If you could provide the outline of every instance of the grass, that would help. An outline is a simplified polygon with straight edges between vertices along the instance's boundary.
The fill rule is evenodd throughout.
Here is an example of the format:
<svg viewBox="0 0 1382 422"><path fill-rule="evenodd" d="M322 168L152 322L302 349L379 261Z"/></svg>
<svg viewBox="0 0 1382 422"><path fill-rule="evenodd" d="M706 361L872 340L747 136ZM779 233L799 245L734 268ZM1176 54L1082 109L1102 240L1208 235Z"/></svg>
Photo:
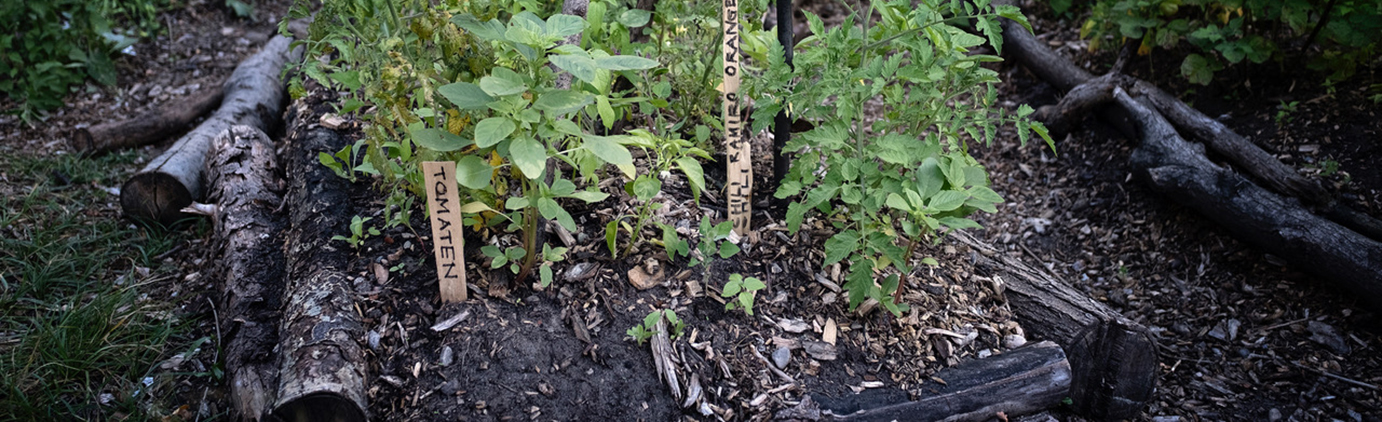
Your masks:
<svg viewBox="0 0 1382 422"><path fill-rule="evenodd" d="M172 375L158 372L158 362L169 357L174 347L191 343L185 338L191 324L175 312L165 287L178 275L176 265L162 265L157 258L190 236L187 231L145 230L120 219L118 199L99 186L118 186L136 167L136 153L115 154L91 160L66 155L38 156L0 149L0 420L155 420L170 415L159 390Z"/></svg>

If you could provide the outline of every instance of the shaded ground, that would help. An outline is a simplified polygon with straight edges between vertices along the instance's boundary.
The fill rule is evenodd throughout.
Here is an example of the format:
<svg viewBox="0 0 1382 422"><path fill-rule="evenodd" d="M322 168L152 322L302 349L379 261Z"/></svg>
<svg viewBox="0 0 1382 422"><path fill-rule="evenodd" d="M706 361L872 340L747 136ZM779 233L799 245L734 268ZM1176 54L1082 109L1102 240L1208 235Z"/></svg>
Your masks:
<svg viewBox="0 0 1382 422"><path fill-rule="evenodd" d="M616 259L603 246L603 223L631 211L631 200L617 196L586 208L571 207L581 226L567 261L556 266L559 281L544 291L509 284L504 270L488 271L484 256L471 252L472 301L441 306L422 218L367 240L345 272L353 276L368 337L370 413L382 420L592 419L642 420L762 418L812 392L846 403L905 399L924 393L935 371L963 360L1004 351L1002 337L1022 333L988 281L973 275L961 252L944 245L918 254L937 257L942 267L918 270L905 298L914 311L897 319L879 310L865 315L846 315L839 267L819 268L821 244L829 234L818 220L793 236L761 210L753 215L758 236L745 240L742 254L710 265L709 275L650 246ZM1058 143L1059 157L1037 145L1018 147L1011 137L990 149L975 148L1007 202L998 215L985 217L983 236L1014 254L1040 263L1074 285L1154 329L1161 343L1162 384L1143 418L1181 416L1188 420L1265 420L1277 416L1299 420L1378 420L1379 391L1325 375L1332 374L1374 386L1382 383L1378 318L1341 293L1234 241L1210 223L1129 180L1124 161L1134 144L1094 123ZM1377 216L1382 173L1375 155L1379 131L1376 106L1364 96L1373 73L1361 74L1328 97L1312 73L1254 72L1248 83L1208 89L1188 98L1256 142L1330 181L1329 185ZM64 109L40 128L23 128L11 117L0 118L4 145L44 153L62 153L67 130L111 118L135 115L198 84L217 83L268 34L287 3L259 4L260 24L236 20L219 5L198 4L170 14L171 36L135 46L140 56L123 60L119 87L74 95ZM687 322L686 335L674 343L683 375L700 379L711 416L683 413L655 374L648 346L626 339L624 332L654 309L673 309ZM194 274L205 258L191 245L171 257L186 265L164 300L182 304L182 312L209 320L211 280ZM696 208L683 181L667 181L663 222L691 229L705 215L723 219L723 203L708 197ZM222 394L210 379L184 377L162 392L211 420L224 409ZM759 293L755 316L725 311L717 292L729 273L760 277L769 287ZM1053 103L1056 93L1021 70L1008 69L1002 98L1008 105ZM1174 92L1186 91L1162 58L1152 66L1137 61L1129 68ZM668 280L642 292L628 284L628 270L655 260ZM383 196L364 182L353 185L353 205L361 216L379 217ZM1072 25L1038 22L1038 33L1073 48L1061 51L1084 55ZM838 327L834 361L807 353L802 344L823 341L831 325ZM788 383L750 350L770 358L780 346L789 350ZM202 354L169 370L216 366L216 357ZM766 162L756 164L758 198L768 198ZM429 326L463 312L470 315L453 328L436 332ZM1287 123L1277 126L1278 104L1300 101ZM588 277L562 276L581 262L595 267ZM472 244L514 241L505 236L467 239ZM215 335L211 324L201 324L192 335ZM767 139L755 139L757 152L771 144ZM1089 61L1110 64L1113 58L1101 55ZM1339 170L1324 176L1329 161Z"/></svg>

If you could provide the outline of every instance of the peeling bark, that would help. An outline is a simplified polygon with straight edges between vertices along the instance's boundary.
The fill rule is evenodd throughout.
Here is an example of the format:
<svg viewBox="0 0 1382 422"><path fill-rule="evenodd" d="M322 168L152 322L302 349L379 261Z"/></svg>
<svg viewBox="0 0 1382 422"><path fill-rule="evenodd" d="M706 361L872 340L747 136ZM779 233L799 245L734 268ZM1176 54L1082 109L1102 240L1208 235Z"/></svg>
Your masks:
<svg viewBox="0 0 1382 422"><path fill-rule="evenodd" d="M349 142L332 130L298 120L289 134L286 155L289 179L288 201L291 225L285 242L288 271L285 293L286 302L281 330L279 396L274 406L273 415L287 422L365 421L367 404L365 393L366 367L358 340L364 337L364 330L356 318L351 286L345 273L351 254L331 241L329 236L348 226L352 210L346 182L317 161L319 152L334 153ZM298 116L311 115L300 102Z"/></svg>
<svg viewBox="0 0 1382 422"><path fill-rule="evenodd" d="M141 221L155 221L166 225L171 224L183 217L181 209L201 197L203 192L201 172L212 140L229 129L233 125L240 124L267 131L277 122L282 111L284 86L279 76L290 55L289 48L290 39L276 35L257 53L248 58L237 67L225 84L224 98L219 109L196 128L181 138L165 152L153 160L123 185L121 192L121 204L125 215Z"/></svg>
<svg viewBox="0 0 1382 422"><path fill-rule="evenodd" d="M205 171L208 177L209 197L216 205L215 234L223 246L216 272L221 286L219 324L221 328L233 421L257 421L268 412L277 388L277 360L273 350L278 342L277 322L279 317L283 281L282 228L285 222L274 211L282 201L281 192L283 187L272 141L261 131L253 127L236 125L215 139Z"/></svg>

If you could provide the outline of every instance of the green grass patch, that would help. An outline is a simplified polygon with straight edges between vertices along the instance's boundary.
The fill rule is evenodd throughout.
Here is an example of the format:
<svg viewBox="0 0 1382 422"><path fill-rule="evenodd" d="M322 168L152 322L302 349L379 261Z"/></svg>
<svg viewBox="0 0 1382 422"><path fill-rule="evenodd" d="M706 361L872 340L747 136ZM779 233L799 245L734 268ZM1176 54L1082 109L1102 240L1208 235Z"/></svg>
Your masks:
<svg viewBox="0 0 1382 422"><path fill-rule="evenodd" d="M143 230L120 218L118 199L100 187L117 186L136 166L136 153L114 154L93 160L64 155L41 157L0 150L0 420L104 420L128 416L130 420L156 419L166 414L156 391L168 375L155 373L159 361L167 358L178 344L186 344L187 321L175 314L166 287L177 275L175 265L162 266L157 257L185 239L188 231ZM145 378L155 379L153 394Z"/></svg>

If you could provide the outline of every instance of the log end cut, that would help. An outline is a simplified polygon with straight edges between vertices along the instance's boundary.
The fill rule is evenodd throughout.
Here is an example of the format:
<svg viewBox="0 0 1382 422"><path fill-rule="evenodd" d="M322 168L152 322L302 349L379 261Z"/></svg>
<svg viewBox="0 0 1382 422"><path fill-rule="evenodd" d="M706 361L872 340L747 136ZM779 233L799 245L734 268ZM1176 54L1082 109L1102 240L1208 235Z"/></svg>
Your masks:
<svg viewBox="0 0 1382 422"><path fill-rule="evenodd" d="M1140 413L1154 392L1158 368L1155 342L1145 331L1114 320L1091 324L1071 341L1066 350L1073 375L1070 391L1073 406L1078 413L1099 420L1120 420L1133 418Z"/></svg>
<svg viewBox="0 0 1382 422"><path fill-rule="evenodd" d="M144 172L136 175L124 184L121 190L121 206L126 216L141 222L157 222L169 226L186 216L179 210L193 203L193 198L186 186L173 176L163 172Z"/></svg>
<svg viewBox="0 0 1382 422"><path fill-rule="evenodd" d="M368 420L365 415L353 401L335 393L315 393L295 399L280 406L274 410L272 417L282 422L367 422Z"/></svg>

